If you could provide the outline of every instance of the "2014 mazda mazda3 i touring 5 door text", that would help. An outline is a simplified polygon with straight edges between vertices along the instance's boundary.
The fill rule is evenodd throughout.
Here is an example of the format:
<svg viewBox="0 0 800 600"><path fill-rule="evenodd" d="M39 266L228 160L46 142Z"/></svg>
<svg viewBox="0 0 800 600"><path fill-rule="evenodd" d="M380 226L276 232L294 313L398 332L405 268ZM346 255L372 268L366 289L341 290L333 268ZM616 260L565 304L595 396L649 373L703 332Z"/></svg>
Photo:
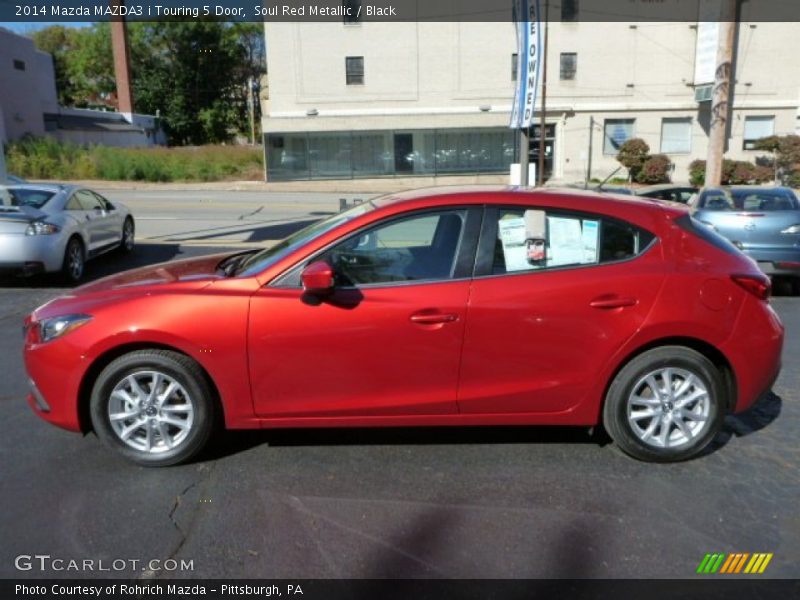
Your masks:
<svg viewBox="0 0 800 600"><path fill-rule="evenodd" d="M207 443L217 422L231 428L537 424L591 426L602 423L620 448L636 458L655 461L682 460L700 453L717 432L726 414L746 410L771 386L779 371L784 328L768 302L770 283L751 259L709 228L694 221L685 208L659 201L576 192L501 188L438 189L381 197L309 226L266 250L172 262L133 270L85 285L40 307L25 320L25 361L31 385L30 405L42 418L72 431L93 431L108 445L144 465L169 465L190 459Z"/></svg>

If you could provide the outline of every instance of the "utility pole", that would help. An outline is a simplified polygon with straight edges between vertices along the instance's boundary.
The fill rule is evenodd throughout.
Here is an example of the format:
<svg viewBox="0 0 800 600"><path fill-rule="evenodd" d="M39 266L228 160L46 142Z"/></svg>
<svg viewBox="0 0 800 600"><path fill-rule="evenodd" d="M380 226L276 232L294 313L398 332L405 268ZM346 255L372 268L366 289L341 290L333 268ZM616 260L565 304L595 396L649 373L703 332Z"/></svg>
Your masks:
<svg viewBox="0 0 800 600"><path fill-rule="evenodd" d="M248 77L247 86L247 100L249 112L250 134L250 141L251 145L255 145L255 102L253 94L253 76Z"/></svg>
<svg viewBox="0 0 800 600"><path fill-rule="evenodd" d="M548 36L549 1L545 0L544 37L544 47L542 61L542 78L540 128L539 152L538 157L537 175L538 185L540 186L544 185L544 171L545 159L546 137L546 98L547 76Z"/></svg>
<svg viewBox="0 0 800 600"><path fill-rule="evenodd" d="M520 146L519 150L520 154L520 185L525 186L529 185L528 173L529 167L529 156L530 134L530 129L526 127L521 129L520 130Z"/></svg>
<svg viewBox="0 0 800 600"><path fill-rule="evenodd" d="M131 76L129 54L130 56L125 16L111 16L110 21L114 66L118 104L118 112L124 114L127 118L132 120L134 111L134 105L131 81ZM124 0L109 0L109 5L118 13L125 4Z"/></svg>
<svg viewBox="0 0 800 600"><path fill-rule="evenodd" d="M6 162L5 164L4 147L6 139L3 110L0 106L0 183L5 183L7 179Z"/></svg>
<svg viewBox="0 0 800 600"><path fill-rule="evenodd" d="M591 178L592 162L593 142L594 120L593 115L590 115L589 128L588 152L587 157L587 166L585 182L585 189L588 189L588 185Z"/></svg>
<svg viewBox="0 0 800 600"><path fill-rule="evenodd" d="M732 89L733 57L736 26L738 0L722 0L720 9L719 26L719 43L716 61L715 79L712 98L708 151L706 165L705 186L717 186L721 185L723 159L727 140L728 126L731 110L730 102Z"/></svg>

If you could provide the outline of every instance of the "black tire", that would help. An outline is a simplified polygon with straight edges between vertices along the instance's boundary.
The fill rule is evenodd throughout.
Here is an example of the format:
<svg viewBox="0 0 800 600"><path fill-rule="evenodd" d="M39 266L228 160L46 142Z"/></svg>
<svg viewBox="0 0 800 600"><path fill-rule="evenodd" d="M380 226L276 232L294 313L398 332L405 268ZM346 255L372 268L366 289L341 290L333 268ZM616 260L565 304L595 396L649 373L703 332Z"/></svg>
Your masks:
<svg viewBox="0 0 800 600"><path fill-rule="evenodd" d="M117 358L104 368L94 383L90 400L90 415L95 432L104 443L135 463L147 466L168 466L188 461L202 450L212 435L216 418L216 406L212 392L201 368L194 360L180 353L156 349L135 351ZM139 416L126 420L118 420L122 428L138 425L135 433L143 433L147 444L151 444L151 437L160 447L149 452L132 446L138 442L145 443L139 435L131 435L132 441L125 442L111 424L109 413L113 401L111 395L117 385L133 374L140 376L147 371L158 372L176 382L183 390L176 393L182 403L191 405L193 414L186 433L174 447L168 446L156 429L155 420L160 420L161 411L157 409L157 414L145 413L140 402L135 411L139 411ZM146 389L142 388L145 392L152 392L152 385Z"/></svg>
<svg viewBox="0 0 800 600"><path fill-rule="evenodd" d="M645 352L636 357L621 369L609 387L604 406L603 419L606 430L619 448L624 452L638 459L653 462L671 462L685 460L699 454L711 441L720 429L725 415L724 386L720 372L710 360L695 350L681 346L663 346ZM680 411L676 399L665 394L657 398L647 393L652 387L643 380L647 375L666 368L677 369L679 373L688 373L694 376L707 393L707 417L701 426L693 419L681 420L685 427L698 427L691 439L679 429L677 424L673 422L675 411ZM647 411L661 411L655 418L639 417L634 426L629 418L629 402L638 406L642 391L647 394L646 401L659 405L640 409ZM676 434L675 447L657 446L660 440L653 440L654 432L662 433L662 427L666 430L666 436L670 439ZM667 387L660 375L656 375L656 386L663 392ZM655 420L654 429L647 441L641 439ZM677 387L689 377L676 377ZM702 407L695 404L689 404L697 410L702 411ZM661 415L668 414L669 421L663 421ZM633 392L637 392L637 397L631 400ZM640 435L635 430L636 426L640 426ZM698 386L690 390L699 391ZM682 435L684 440L678 444Z"/></svg>
<svg viewBox="0 0 800 600"><path fill-rule="evenodd" d="M82 242L79 237L75 236L68 241L66 246L61 271L61 277L65 283L71 284L75 284L79 282L83 276L85 269L85 250Z"/></svg>
<svg viewBox="0 0 800 600"><path fill-rule="evenodd" d="M133 251L135 244L135 224L132 217L126 217L123 225L122 234L119 250L123 253L127 254Z"/></svg>

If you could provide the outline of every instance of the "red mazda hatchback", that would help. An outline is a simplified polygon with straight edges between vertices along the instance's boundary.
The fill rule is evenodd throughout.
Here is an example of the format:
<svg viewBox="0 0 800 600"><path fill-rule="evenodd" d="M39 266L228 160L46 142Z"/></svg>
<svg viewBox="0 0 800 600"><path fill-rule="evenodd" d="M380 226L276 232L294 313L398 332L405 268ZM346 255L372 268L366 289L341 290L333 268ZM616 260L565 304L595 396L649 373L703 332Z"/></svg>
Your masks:
<svg viewBox="0 0 800 600"><path fill-rule="evenodd" d="M25 360L31 386L30 405L44 420L73 431L94 431L105 443L142 465L169 465L190 459L207 443L217 422L229 428L337 427L508 424L603 425L621 449L640 460L673 461L697 455L714 437L727 413L744 411L771 386L779 372L784 329L768 302L770 283L751 260L680 207L657 201L577 192L500 188L439 189L381 197L307 227L268 249L179 261L134 270L88 284L37 309L26 319Z"/></svg>

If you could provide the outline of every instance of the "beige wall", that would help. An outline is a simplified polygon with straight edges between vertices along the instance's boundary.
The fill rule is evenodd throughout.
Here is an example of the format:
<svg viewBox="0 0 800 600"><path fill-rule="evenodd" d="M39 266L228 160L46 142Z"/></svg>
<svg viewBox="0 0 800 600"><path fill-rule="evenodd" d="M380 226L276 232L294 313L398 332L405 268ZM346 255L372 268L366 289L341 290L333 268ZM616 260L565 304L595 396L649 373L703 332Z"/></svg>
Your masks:
<svg viewBox="0 0 800 600"><path fill-rule="evenodd" d="M507 126L512 99L511 56L515 49L515 33L511 23L363 23L351 26L338 23L266 23L270 100L263 122L264 132L316 131L450 127ZM603 155L603 121L607 118L636 118L635 135L646 140L654 153L660 151L662 118L687 117L692 119L691 153L669 155L676 165L675 180L687 180L689 161L705 157L707 141L702 112L694 99L694 60L696 33L695 23L552 23L549 28L548 79L548 122L557 123L555 176L570 182L585 176L589 138L589 116L593 116L597 125L592 156L593 176L603 177L619 165L612 156ZM742 23L739 28L737 68L729 158L752 159L757 153L741 150L745 115L775 115L775 133L795 133L800 102L800 37L795 23ZM365 83L359 86L345 86L345 59L347 55L365 57ZM577 52L577 75L574 81L559 80L559 57L562 52ZM316 116L306 116L311 109L318 111Z"/></svg>

